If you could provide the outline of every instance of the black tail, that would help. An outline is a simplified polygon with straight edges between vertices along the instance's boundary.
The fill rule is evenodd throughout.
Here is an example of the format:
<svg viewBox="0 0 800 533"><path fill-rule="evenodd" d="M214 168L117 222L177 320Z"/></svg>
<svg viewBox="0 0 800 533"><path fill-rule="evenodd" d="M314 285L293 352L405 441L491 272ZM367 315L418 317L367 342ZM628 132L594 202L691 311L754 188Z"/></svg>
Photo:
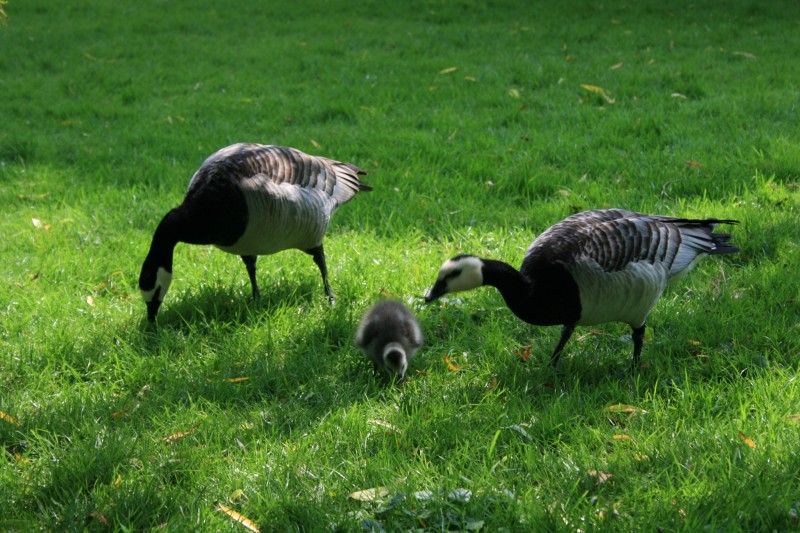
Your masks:
<svg viewBox="0 0 800 533"><path fill-rule="evenodd" d="M732 237L732 235L728 233L710 233L710 236L714 245L714 247L710 253L711 255L720 254L728 254L740 252L740 248L729 242ZM735 220L727 220L707 219L709 220L700 221L705 225L710 225L711 231L718 224L737 225L739 222Z"/></svg>

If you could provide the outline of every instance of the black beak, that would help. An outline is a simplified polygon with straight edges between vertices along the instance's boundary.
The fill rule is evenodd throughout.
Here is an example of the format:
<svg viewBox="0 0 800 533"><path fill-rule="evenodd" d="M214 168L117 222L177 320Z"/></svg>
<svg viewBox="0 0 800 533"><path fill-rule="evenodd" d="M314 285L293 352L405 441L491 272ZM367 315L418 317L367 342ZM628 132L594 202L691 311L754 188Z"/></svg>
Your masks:
<svg viewBox="0 0 800 533"><path fill-rule="evenodd" d="M442 282L438 281L425 293L425 299L426 303L430 303L442 296L446 293L446 284Z"/></svg>

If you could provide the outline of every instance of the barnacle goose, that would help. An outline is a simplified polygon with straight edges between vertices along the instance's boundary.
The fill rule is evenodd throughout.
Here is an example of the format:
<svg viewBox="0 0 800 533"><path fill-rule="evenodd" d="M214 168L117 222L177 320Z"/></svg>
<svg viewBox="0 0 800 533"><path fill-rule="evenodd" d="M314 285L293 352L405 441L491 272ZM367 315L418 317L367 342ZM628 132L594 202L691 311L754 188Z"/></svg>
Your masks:
<svg viewBox="0 0 800 533"><path fill-rule="evenodd" d="M259 297L256 275L256 257L291 249L298 249L310 254L321 272L325 291L332 304L335 300L329 284L322 240L335 210L361 191L368 191L372 188L360 182L359 176L366 173L354 165L306 154L294 148L270 145L240 143L223 148L210 156L191 178L183 203L166 214L155 231L148 254L143 263L138 286L147 305L148 318L153 322L170 284L173 270L173 252L177 243L213 245L226 252L240 255L246 266L255 300Z"/></svg>
<svg viewBox="0 0 800 533"><path fill-rule="evenodd" d="M384 300L374 305L363 317L357 329L355 343L373 363L375 371L383 371L390 377L396 377L402 380L407 369L408 363L423 342L421 330L412 312L401 303L393 300Z"/></svg>
<svg viewBox="0 0 800 533"><path fill-rule="evenodd" d="M562 350L577 325L590 325L616 321L629 324L632 329L634 366L638 366L644 338L646 319L667 285L688 272L705 255L737 253L740 249L729 242L731 234L711 232L717 224L737 224L735 220L689 219L644 214L618 209L582 211L557 223L535 239L528 249L519 270L504 262L465 255L455 257L443 263L434 286L424 296L428 303L450 292L464 291L487 285L496 287L513 313L525 322L535 325L563 325L562 332L551 358L551 365L556 365Z"/></svg>

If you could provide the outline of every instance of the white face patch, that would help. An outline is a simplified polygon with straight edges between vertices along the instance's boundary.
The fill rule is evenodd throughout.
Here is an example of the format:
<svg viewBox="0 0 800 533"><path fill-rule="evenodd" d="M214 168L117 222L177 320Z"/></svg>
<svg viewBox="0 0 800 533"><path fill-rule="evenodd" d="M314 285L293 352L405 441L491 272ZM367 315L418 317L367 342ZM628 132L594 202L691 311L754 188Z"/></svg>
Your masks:
<svg viewBox="0 0 800 533"><path fill-rule="evenodd" d="M165 295L171 283L172 278L172 274L162 267L159 267L157 271L156 282L154 288L150 290L143 290L141 291L143 299L146 303L150 303L154 298L157 293L159 302L163 301Z"/></svg>
<svg viewBox="0 0 800 533"><path fill-rule="evenodd" d="M407 369L408 359L404 349L400 343L394 342L389 342L384 347L382 357L385 368L396 374L401 378L403 377ZM403 354L398 366L389 361L388 355L393 352L398 352Z"/></svg>
<svg viewBox="0 0 800 533"><path fill-rule="evenodd" d="M483 285L482 267L483 263L478 257L464 257L456 260L451 259L445 262L441 268L437 279L446 281L447 292L459 292L474 289Z"/></svg>

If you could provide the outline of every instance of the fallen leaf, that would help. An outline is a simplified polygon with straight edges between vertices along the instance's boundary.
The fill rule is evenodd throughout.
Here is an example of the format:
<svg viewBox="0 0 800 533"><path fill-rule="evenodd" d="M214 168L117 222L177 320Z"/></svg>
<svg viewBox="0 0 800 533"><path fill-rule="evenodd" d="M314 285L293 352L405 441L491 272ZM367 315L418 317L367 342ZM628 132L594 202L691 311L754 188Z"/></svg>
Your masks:
<svg viewBox="0 0 800 533"><path fill-rule="evenodd" d="M428 374L424 371L420 370L415 370L416 373L421 376L425 376Z"/></svg>
<svg viewBox="0 0 800 533"><path fill-rule="evenodd" d="M477 82L477 79L474 77L470 76L466 76L465 75L464 80L472 82Z"/></svg>
<svg viewBox="0 0 800 533"><path fill-rule="evenodd" d="M492 391L496 388L498 384L496 376L493 376L491 382L487 384L487 393Z"/></svg>
<svg viewBox="0 0 800 533"><path fill-rule="evenodd" d="M227 507L222 504L217 504L215 510L219 511L224 513L237 522L241 524L246 528L251 531L255 533L259 533L260 531L256 524L251 520L240 513L231 509Z"/></svg>
<svg viewBox="0 0 800 533"><path fill-rule="evenodd" d="M586 474L597 479L596 484L599 485L606 482L610 479L614 477L614 475L609 473L602 472L595 470L589 470Z"/></svg>
<svg viewBox="0 0 800 533"><path fill-rule="evenodd" d="M738 430L738 434L741 439L745 444L751 448L755 449L757 446L753 440L746 436L743 432L739 431Z"/></svg>
<svg viewBox="0 0 800 533"><path fill-rule="evenodd" d="M130 409L124 409L126 410L119 411L112 413L112 416L115 417L115 418L126 414L129 413Z"/></svg>
<svg viewBox="0 0 800 533"><path fill-rule="evenodd" d="M86 299L87 304L91 307L95 307L95 303L93 298L90 294Z"/></svg>
<svg viewBox="0 0 800 533"><path fill-rule="evenodd" d="M246 381L252 378L248 377L235 377L237 378L233 378L223 379L223 381L224 381L232 383L236 383Z"/></svg>
<svg viewBox="0 0 800 533"><path fill-rule="evenodd" d="M40 229L45 231L49 231L50 230L52 226L48 224L43 223L40 219L36 218L32 218L32 224L38 229Z"/></svg>
<svg viewBox="0 0 800 533"><path fill-rule="evenodd" d="M457 69L457 67L448 67L439 71L439 74L448 74L456 71Z"/></svg>
<svg viewBox="0 0 800 533"><path fill-rule="evenodd" d="M585 84L581 84L580 87L592 93L598 94L602 96L608 104L614 104L616 101L616 99L610 96L606 91L606 90L601 87L593 85Z"/></svg>
<svg viewBox="0 0 800 533"><path fill-rule="evenodd" d="M313 146L318 149L322 148L321 147L321 146L316 140L312 139L310 141Z"/></svg>
<svg viewBox="0 0 800 533"><path fill-rule="evenodd" d="M452 363L447 355L448 354L444 354L444 359L448 366L451 371L457 371L459 370L463 367Z"/></svg>
<svg viewBox="0 0 800 533"><path fill-rule="evenodd" d="M200 426L197 424L188 430L184 432L180 432L170 435L164 437L161 439L165 442L170 443L187 436L196 430Z"/></svg>
<svg viewBox="0 0 800 533"><path fill-rule="evenodd" d="M787 420L794 421L800 421L800 413L795 413L797 414L790 415L784 418Z"/></svg>
<svg viewBox="0 0 800 533"><path fill-rule="evenodd" d="M743 51L735 51L731 53L733 54L732 55L743 57L747 59L756 59L755 55L751 53Z"/></svg>
<svg viewBox="0 0 800 533"><path fill-rule="evenodd" d="M616 70L620 68L624 65L624 62L618 62L610 67L609 69L612 70Z"/></svg>
<svg viewBox="0 0 800 533"><path fill-rule="evenodd" d="M0 420L4 420L9 423L16 425L21 425L21 424L16 418L11 415L4 412L0 411Z"/></svg>
<svg viewBox="0 0 800 533"><path fill-rule="evenodd" d="M697 168L701 168L704 166L700 163L695 161L688 160L684 160L685 164L691 167Z"/></svg>
<svg viewBox="0 0 800 533"><path fill-rule="evenodd" d="M245 502L249 502L249 498L242 489L237 489L228 496L228 501L232 504L237 503L240 499L244 499Z"/></svg>
<svg viewBox="0 0 800 533"><path fill-rule="evenodd" d="M631 436L623 434L615 434L614 436L613 434L613 439L619 441L626 441L631 443L635 446L638 447L638 443Z"/></svg>
<svg viewBox="0 0 800 533"><path fill-rule="evenodd" d="M514 355L515 355L519 358L524 361L529 359L532 346L530 343L529 345L519 348L513 350Z"/></svg>
<svg viewBox="0 0 800 533"><path fill-rule="evenodd" d="M606 408L606 411L610 412L619 413L628 413L632 415L641 414L645 414L648 412L641 408L634 406L623 404L616 404Z"/></svg>
<svg viewBox="0 0 800 533"><path fill-rule="evenodd" d="M367 422L371 424L385 428L392 431L396 431L399 432L399 431L396 427L389 423L381 420L371 419L367 421Z"/></svg>
<svg viewBox="0 0 800 533"><path fill-rule="evenodd" d="M97 512L92 512L87 516L87 520L96 520L106 526L109 526L110 524L106 517L101 513Z"/></svg>
<svg viewBox="0 0 800 533"><path fill-rule="evenodd" d="M114 488L117 489L121 486L122 479L121 475L118 474L115 478L114 482L113 483Z"/></svg>
<svg viewBox="0 0 800 533"><path fill-rule="evenodd" d="M349 494L349 498L359 501L373 501L377 499L386 497L389 493L388 489L384 487L376 487L353 492Z"/></svg>
<svg viewBox="0 0 800 533"><path fill-rule="evenodd" d="M688 97L686 95L679 93L676 92L671 94L671 97L676 98L684 99L688 99Z"/></svg>
<svg viewBox="0 0 800 533"><path fill-rule="evenodd" d="M22 456L18 454L15 454L14 457L15 461L16 461L23 464L27 464L31 462L31 460L22 458Z"/></svg>
<svg viewBox="0 0 800 533"><path fill-rule="evenodd" d="M510 88L508 91L508 95L513 98L516 99L520 98L520 93L518 89L514 88Z"/></svg>

